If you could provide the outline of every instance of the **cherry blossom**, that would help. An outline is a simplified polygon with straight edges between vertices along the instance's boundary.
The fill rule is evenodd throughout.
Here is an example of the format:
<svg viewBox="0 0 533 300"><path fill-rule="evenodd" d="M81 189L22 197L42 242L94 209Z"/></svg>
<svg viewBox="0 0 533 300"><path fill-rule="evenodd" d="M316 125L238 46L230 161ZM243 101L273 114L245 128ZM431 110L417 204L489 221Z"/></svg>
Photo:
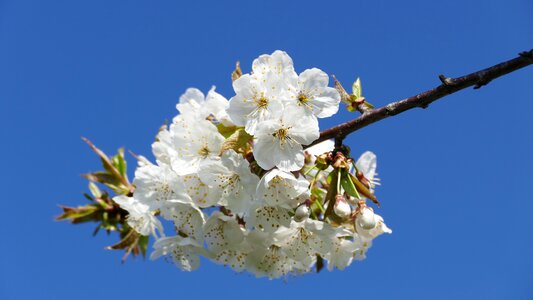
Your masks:
<svg viewBox="0 0 533 300"><path fill-rule="evenodd" d="M287 172L300 170L304 164L304 154L302 145L306 145L311 143L319 137L319 133L318 122L314 118L304 116L293 110L286 110L280 118L262 122L255 136L254 149L254 156L259 166L267 170L276 167L281 170Z"/></svg>
<svg viewBox="0 0 533 300"><path fill-rule="evenodd" d="M115 202L128 212L127 224L141 235L152 235L156 238L150 258L168 257L180 270L191 271L198 268L202 257L238 272L247 271L258 277L275 278L308 273L326 261L328 270L344 269L354 261L365 259L367 252L379 235L393 232L365 201L363 196L373 197L372 193L377 184L375 154L369 151L363 153L356 163L341 149L335 149L331 140L303 149L319 137L319 119L337 114L340 100L339 92L328 86L329 76L318 68L312 68L297 74L292 60L287 52L279 51L262 55L253 61L251 72L233 81L234 96L228 100L211 88L206 95L196 88L187 89L176 106L179 113L169 126L164 126L160 129L152 146L155 164L140 156L130 194L114 197ZM162 220L176 232L174 236L164 237Z"/></svg>

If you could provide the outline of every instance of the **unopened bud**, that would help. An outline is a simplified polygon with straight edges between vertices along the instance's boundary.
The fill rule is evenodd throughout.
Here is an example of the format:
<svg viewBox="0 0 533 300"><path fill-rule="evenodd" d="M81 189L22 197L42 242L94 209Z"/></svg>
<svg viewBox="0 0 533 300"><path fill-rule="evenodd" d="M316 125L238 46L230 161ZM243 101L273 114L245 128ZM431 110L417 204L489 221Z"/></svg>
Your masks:
<svg viewBox="0 0 533 300"><path fill-rule="evenodd" d="M315 162L316 168L320 170L324 170L328 168L329 165L328 160L328 153L325 153L318 156L317 157Z"/></svg>
<svg viewBox="0 0 533 300"><path fill-rule="evenodd" d="M334 210L335 214L341 218L346 218L351 215L351 208L349 204L347 202L343 195L338 194L336 197L336 203L334 207Z"/></svg>
<svg viewBox="0 0 533 300"><path fill-rule="evenodd" d="M308 218L310 214L310 209L308 205L307 204L303 204L298 207L297 208L295 212L294 219L299 222L304 220Z"/></svg>
<svg viewBox="0 0 533 300"><path fill-rule="evenodd" d="M375 228L377 224L376 220L375 215L371 208L365 207L363 207L359 213L359 214L356 219L357 225L362 228L366 230L369 230Z"/></svg>

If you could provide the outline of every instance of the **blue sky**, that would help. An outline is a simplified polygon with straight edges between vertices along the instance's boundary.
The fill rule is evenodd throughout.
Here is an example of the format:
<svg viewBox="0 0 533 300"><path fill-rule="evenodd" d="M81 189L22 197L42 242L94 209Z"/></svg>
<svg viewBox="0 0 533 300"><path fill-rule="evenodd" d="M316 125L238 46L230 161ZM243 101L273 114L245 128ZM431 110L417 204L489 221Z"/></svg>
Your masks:
<svg viewBox="0 0 533 300"><path fill-rule="evenodd" d="M18 1L0 0L0 140L2 203L0 262L0 299L87 299L120 297L126 299L196 297L253 297L259 299L326 297L389 299L531 299L533 295L532 179L533 123L530 115L533 86L533 66L509 75L478 90L465 90L422 110L408 112L361 130L345 140L355 154L372 149L378 156L378 169L383 185L376 191L383 204L379 211L395 233L378 238L365 261L356 263L346 270L274 281L238 274L205 261L197 272L185 273L162 261L132 260L121 266L120 253L103 250L116 239L102 235L92 238L92 225L75 226L52 221L59 212L57 204L82 205L87 183L78 175L99 169L98 161L79 137L85 135L108 153L123 145L137 153L149 155L154 134L165 119L173 118L178 96L190 85L206 91L213 85L228 98L232 96L230 75L236 60L241 60L244 71L249 71L252 59L280 48L292 55L298 72L314 66L338 77L347 87L358 75L362 78L365 97L378 106L425 90L439 84L438 73L456 77L513 57L519 52L533 47L533 4L529 1L340 1L126 1ZM344 112L321 123L323 129L356 116Z"/></svg>

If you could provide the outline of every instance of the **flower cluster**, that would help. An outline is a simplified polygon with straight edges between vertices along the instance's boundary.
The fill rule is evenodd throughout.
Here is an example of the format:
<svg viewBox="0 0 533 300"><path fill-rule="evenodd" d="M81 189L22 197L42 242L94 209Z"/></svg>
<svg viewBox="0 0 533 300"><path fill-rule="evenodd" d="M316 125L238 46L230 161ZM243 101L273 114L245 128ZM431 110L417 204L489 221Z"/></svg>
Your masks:
<svg viewBox="0 0 533 300"><path fill-rule="evenodd" d="M328 87L329 79L327 73L315 68L296 73L291 59L285 52L276 51L270 55L262 55L254 60L251 73L238 76L233 83L235 94L229 101L212 88L205 96L199 89L190 88L181 96L177 105L178 114L169 126L160 131L152 147L156 164L140 156L133 183L135 189L131 197L118 195L113 200L129 213L128 224L142 235L153 235L156 239L151 258L170 257L180 269L190 271L198 268L201 256L239 272L246 270L260 277L276 278L292 274L306 273L327 261L327 269L344 269L354 260L363 259L374 238L383 233L391 233L380 217L366 203L367 199L377 201L372 191L378 181L375 176L376 158L372 152L365 152L356 162L351 159L347 149L335 149L331 140L303 149L319 137L319 118L330 117L338 111L341 98L336 89ZM173 236L166 236L161 218L173 224Z"/></svg>

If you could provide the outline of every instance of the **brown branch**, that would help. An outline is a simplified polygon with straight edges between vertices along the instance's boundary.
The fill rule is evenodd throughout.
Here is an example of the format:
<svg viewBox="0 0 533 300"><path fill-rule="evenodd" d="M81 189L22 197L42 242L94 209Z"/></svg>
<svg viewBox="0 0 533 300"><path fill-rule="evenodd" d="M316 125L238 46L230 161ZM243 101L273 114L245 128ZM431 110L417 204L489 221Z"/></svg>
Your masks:
<svg viewBox="0 0 533 300"><path fill-rule="evenodd" d="M326 140L334 138L338 141L342 141L346 136L353 132L376 122L403 112L417 107L426 108L433 102L441 98L471 86L477 89L487 84L494 79L525 67L533 63L533 49L529 51L521 52L518 57L479 71L457 78L450 78L440 75L441 85L435 88L399 101L391 103L380 108L364 111L362 115L354 119L321 132L320 136L316 141L304 147L306 148Z"/></svg>

